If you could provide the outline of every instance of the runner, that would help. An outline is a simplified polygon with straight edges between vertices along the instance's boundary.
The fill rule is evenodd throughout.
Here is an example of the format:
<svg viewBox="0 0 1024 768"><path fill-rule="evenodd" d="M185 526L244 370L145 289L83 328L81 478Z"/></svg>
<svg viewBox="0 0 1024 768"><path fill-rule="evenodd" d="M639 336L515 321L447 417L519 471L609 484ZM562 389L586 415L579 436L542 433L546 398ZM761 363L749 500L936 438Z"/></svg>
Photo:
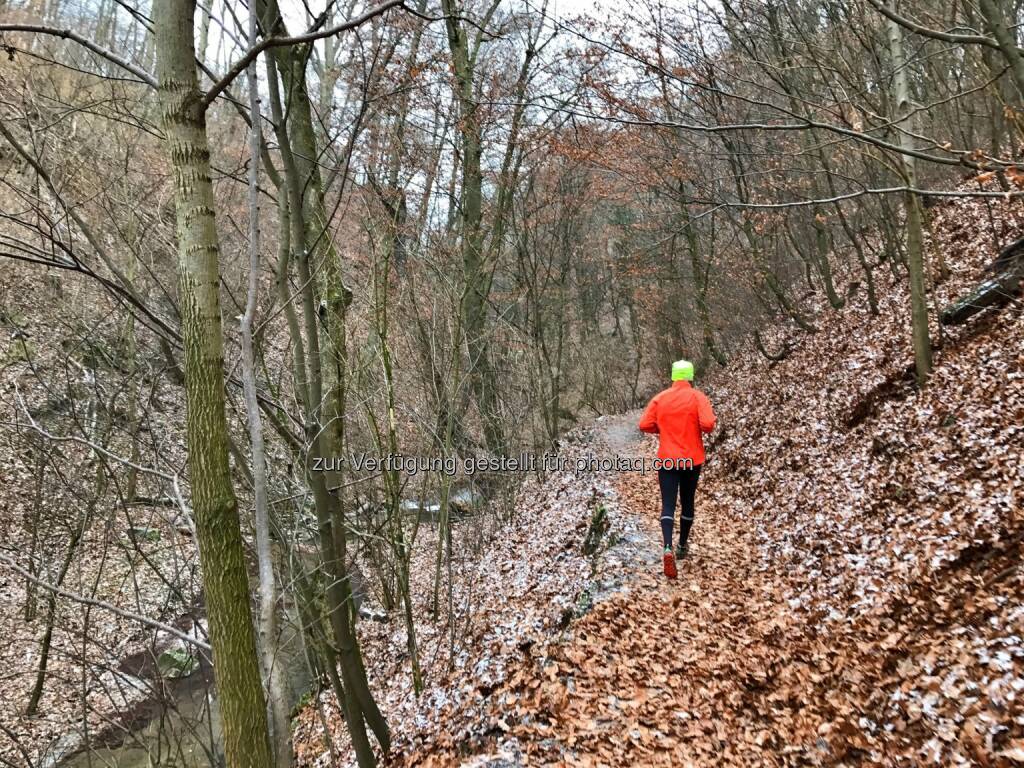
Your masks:
<svg viewBox="0 0 1024 768"><path fill-rule="evenodd" d="M716 418L710 402L704 393L692 386L694 367L690 361L680 360L673 363L671 371L672 386L659 393L650 401L638 425L640 430L659 436L658 460L659 464L658 475L662 501L661 523L664 547L663 562L665 576L673 579L677 577L676 558L685 558L688 552L687 542L694 517L694 500L700 473L705 457L702 435L715 429ZM679 542L675 555L672 550L672 542L677 496L681 506Z"/></svg>

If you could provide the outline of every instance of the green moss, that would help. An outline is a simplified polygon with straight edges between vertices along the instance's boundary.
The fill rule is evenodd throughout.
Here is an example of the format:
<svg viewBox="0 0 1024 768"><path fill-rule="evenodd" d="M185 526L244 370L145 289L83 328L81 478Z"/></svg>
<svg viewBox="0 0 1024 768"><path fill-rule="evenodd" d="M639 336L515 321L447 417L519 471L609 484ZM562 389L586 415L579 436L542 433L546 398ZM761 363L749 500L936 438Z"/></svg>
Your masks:
<svg viewBox="0 0 1024 768"><path fill-rule="evenodd" d="M200 661L185 648L172 648L162 653L157 660L157 667L163 677L174 679L186 677L198 670Z"/></svg>

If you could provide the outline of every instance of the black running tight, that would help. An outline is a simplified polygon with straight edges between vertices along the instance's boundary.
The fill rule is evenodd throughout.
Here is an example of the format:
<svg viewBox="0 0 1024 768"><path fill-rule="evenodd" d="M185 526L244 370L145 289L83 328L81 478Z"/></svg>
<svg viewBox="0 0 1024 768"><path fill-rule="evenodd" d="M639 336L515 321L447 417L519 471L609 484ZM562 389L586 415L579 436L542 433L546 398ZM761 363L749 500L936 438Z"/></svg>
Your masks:
<svg viewBox="0 0 1024 768"><path fill-rule="evenodd" d="M672 546L673 531L677 496L681 506L679 541L681 546L686 544L694 518L694 499L702 464L687 468L659 469L658 473L662 502L662 510L661 523L664 545L667 549Z"/></svg>

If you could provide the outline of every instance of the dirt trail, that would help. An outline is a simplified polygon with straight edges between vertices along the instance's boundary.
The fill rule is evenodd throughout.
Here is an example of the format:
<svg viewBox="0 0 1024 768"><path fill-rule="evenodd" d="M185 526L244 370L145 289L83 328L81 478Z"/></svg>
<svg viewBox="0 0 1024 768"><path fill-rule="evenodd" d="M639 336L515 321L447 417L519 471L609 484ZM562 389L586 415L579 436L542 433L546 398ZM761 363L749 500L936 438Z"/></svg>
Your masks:
<svg viewBox="0 0 1024 768"><path fill-rule="evenodd" d="M571 531L558 527L557 556L524 564L564 578L569 572L583 591L560 621L536 624L538 631L518 633L513 652L503 657L501 676L475 688L480 695L450 708L394 761L394 765L511 768L542 765L603 767L916 765L887 758L885 742L912 734L882 732L875 723L891 692L884 687L901 652L880 655L872 645L859 642L859 628L853 627L842 637L829 634L818 608L812 613L789 601L792 574L771 555L774 532L760 529L774 518L735 502L736 478L726 472L725 459L711 451L699 488L690 557L680 562L678 580L665 579L661 567L660 501L654 472L625 471L562 479L577 493L557 508L560 519L578 521ZM583 436L585 449L598 456L654 457L655 441L636 432L636 414L599 418ZM581 558L588 516L605 505L610 526L596 557ZM519 627L532 610L513 599L501 617ZM527 540L547 544L540 529L530 529Z"/></svg>
<svg viewBox="0 0 1024 768"><path fill-rule="evenodd" d="M779 615L772 575L763 568L751 523L733 516L704 492L700 492L692 538L694 555L680 563L679 580L671 582L660 573L657 479L650 474L620 473L614 481L622 512L640 518L654 556L624 566L633 572L629 588L608 598L572 624L564 636L538 653L510 678L519 699L500 726L522 746L526 764L597 766L780 765L787 751L816 750L816 745L781 744L775 724L754 714L788 708L792 702L773 700L771 679L776 650L785 641L790 654L794 649ZM634 415L602 419L597 426L598 436L611 453L651 456L654 442L637 436Z"/></svg>

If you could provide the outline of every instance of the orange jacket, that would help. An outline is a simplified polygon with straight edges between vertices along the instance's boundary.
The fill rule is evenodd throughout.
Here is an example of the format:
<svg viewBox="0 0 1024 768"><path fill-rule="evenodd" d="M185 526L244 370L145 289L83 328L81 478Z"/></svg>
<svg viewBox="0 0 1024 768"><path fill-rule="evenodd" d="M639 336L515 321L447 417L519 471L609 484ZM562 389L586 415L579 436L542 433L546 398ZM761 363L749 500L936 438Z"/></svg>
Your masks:
<svg viewBox="0 0 1024 768"><path fill-rule="evenodd" d="M680 380L658 394L651 400L638 424L640 430L659 435L658 457L664 459L691 459L694 465L702 464L705 460L702 433L710 433L715 427L716 417L708 398L700 391L692 387L689 381Z"/></svg>

